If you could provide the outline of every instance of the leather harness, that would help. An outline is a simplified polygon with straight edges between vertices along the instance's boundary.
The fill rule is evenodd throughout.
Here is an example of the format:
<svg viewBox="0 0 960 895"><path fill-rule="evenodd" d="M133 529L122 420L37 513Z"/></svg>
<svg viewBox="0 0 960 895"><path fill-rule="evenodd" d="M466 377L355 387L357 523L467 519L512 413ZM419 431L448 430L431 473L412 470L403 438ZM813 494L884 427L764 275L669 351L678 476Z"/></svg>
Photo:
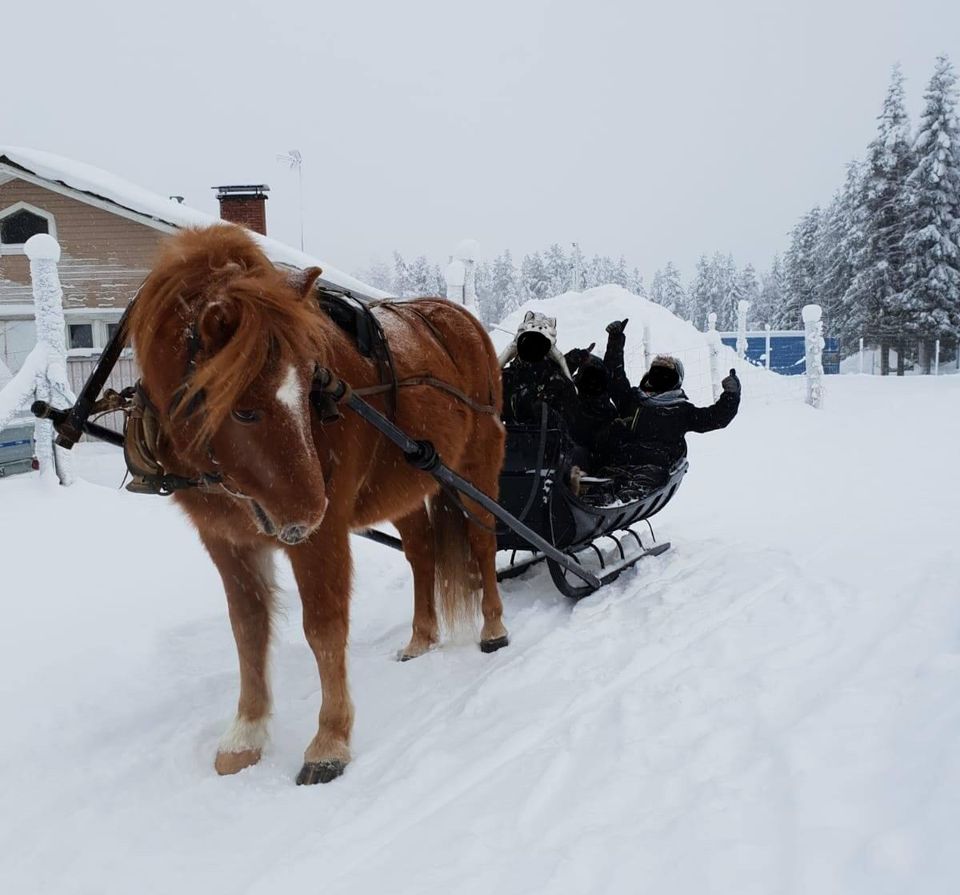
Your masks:
<svg viewBox="0 0 960 895"><path fill-rule="evenodd" d="M439 331L426 315L412 305L383 301L366 304L350 296L319 288L318 306L334 323L350 336L358 352L374 361L381 382L377 385L354 389L328 368L316 365L309 398L323 424L336 422L342 415L339 406L353 393L359 396L385 395L387 419L393 420L400 388L427 386L446 392L476 412L493 415L497 413L491 388L490 403L480 403L452 384L429 376L416 376L401 380L397 378L390 348L381 324L370 308L383 308L402 316L404 312L412 312L425 324L441 347L452 357ZM183 489L222 490L237 498L251 499L227 486L222 472L212 470L191 478L167 471L157 458L160 437L159 412L139 382L119 393L108 389L97 403L94 413L104 413L119 409L125 412L124 437L124 456L131 478L126 490L167 496ZM182 398L202 345L195 326L188 332L188 360L184 383L174 395L171 410L175 409ZM186 409L188 415L200 410L204 398L199 392ZM219 465L209 445L207 451L212 467Z"/></svg>

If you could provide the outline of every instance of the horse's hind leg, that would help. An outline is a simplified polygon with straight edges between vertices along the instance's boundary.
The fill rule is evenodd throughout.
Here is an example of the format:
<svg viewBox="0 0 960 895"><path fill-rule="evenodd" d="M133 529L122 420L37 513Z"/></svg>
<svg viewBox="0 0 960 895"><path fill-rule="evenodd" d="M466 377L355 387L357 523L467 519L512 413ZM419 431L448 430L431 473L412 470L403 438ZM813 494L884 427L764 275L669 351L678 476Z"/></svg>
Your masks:
<svg viewBox="0 0 960 895"><path fill-rule="evenodd" d="M496 574L496 536L493 530L496 522L493 516L472 501L465 499L464 503L475 518L468 521L467 525L471 551L478 565L482 584L482 596L481 607L483 618L480 647L485 652L493 652L509 644L508 633L502 621L503 609ZM481 447L464 465L464 475L486 494L494 497L498 494L500 469L503 447L503 433L499 428L496 432L499 443L492 437L486 439L476 438L473 445Z"/></svg>
<svg viewBox="0 0 960 895"><path fill-rule="evenodd" d="M267 738L267 725L270 707L267 667L270 632L270 617L274 594L273 556L271 548L255 545L240 546L204 537L205 545L221 575L227 597L230 619L238 651L240 670L240 693L236 717L219 742L214 768L221 774L233 774L259 761Z"/></svg>
<svg viewBox="0 0 960 895"><path fill-rule="evenodd" d="M401 535L404 553L411 567L414 580L414 611L411 640L399 655L401 662L417 657L431 649L439 640L437 615L434 597L435 581L435 547L431 522L426 506L422 505L418 510L393 522Z"/></svg>

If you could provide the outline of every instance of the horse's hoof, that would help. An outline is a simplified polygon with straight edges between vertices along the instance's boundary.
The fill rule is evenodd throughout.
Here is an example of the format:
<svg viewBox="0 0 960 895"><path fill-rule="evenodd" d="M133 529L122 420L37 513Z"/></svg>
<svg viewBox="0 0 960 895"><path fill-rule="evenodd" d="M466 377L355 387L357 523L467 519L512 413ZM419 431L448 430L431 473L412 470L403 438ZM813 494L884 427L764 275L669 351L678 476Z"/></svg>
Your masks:
<svg viewBox="0 0 960 895"><path fill-rule="evenodd" d="M487 640L481 641L480 644L481 651L485 653L492 653L500 649L509 645L509 638L506 634L499 637Z"/></svg>
<svg viewBox="0 0 960 895"><path fill-rule="evenodd" d="M261 751L257 749L250 749L237 752L218 752L215 761L215 769L219 775L232 775L259 762L261 757Z"/></svg>
<svg viewBox="0 0 960 895"><path fill-rule="evenodd" d="M308 762L304 764L296 779L297 785L310 785L330 782L343 774L346 766L345 762L334 760L326 760L315 762Z"/></svg>

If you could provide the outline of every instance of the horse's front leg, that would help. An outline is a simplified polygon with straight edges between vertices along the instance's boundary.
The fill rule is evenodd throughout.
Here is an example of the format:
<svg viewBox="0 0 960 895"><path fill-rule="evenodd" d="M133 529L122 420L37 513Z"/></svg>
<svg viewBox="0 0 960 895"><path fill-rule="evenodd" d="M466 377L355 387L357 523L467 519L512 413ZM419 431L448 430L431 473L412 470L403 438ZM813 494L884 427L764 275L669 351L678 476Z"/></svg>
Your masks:
<svg viewBox="0 0 960 895"><path fill-rule="evenodd" d="M272 548L260 545L240 545L202 536L203 541L221 575L228 602L230 620L238 651L240 671L240 693L236 717L220 740L214 766L219 774L233 774L259 761L267 738L267 725L270 708L270 696L267 675L267 666L271 621L270 617L274 596L274 574Z"/></svg>
<svg viewBox="0 0 960 895"><path fill-rule="evenodd" d="M351 575L350 547L346 527L333 531L325 525L305 543L288 549L303 605L303 622L306 638L316 658L321 682L322 700L317 733L305 751L304 765L297 777L297 784L327 783L342 774L350 758L349 744L353 720L353 708L348 689L346 663Z"/></svg>

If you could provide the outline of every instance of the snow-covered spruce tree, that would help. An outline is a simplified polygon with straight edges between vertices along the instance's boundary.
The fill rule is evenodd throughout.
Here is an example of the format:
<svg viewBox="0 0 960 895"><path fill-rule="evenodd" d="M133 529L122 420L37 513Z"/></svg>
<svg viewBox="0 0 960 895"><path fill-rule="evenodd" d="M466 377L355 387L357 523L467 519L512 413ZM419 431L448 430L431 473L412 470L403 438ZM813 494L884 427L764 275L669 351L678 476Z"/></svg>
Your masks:
<svg viewBox="0 0 960 895"><path fill-rule="evenodd" d="M629 279L627 288L634 294L641 297L649 297L646 288L644 278L638 267L634 267Z"/></svg>
<svg viewBox="0 0 960 895"><path fill-rule="evenodd" d="M801 218L792 231L790 245L784 259L785 298L773 326L779 329L798 329L801 325L801 310L806 304L817 304L818 262L818 232L822 215L819 207L815 207Z"/></svg>
<svg viewBox="0 0 960 895"><path fill-rule="evenodd" d="M396 295L401 297L412 295L412 282L408 265L399 252L395 251L393 254L394 262L392 287L391 291Z"/></svg>
<svg viewBox="0 0 960 895"><path fill-rule="evenodd" d="M392 292L393 276L391 268L389 264L381 259L375 259L366 270L359 273L358 279L386 292Z"/></svg>
<svg viewBox="0 0 960 895"><path fill-rule="evenodd" d="M409 279L408 294L416 296L425 296L435 294L436 284L432 268L425 256L421 255L408 265L407 271Z"/></svg>
<svg viewBox="0 0 960 895"><path fill-rule="evenodd" d="M689 303L688 307L690 320L694 326L701 330L706 328L707 315L712 312L716 312L716 308L712 307L714 290L713 285L713 273L710 263L705 255L701 255L698 261L695 276L688 294Z"/></svg>
<svg viewBox="0 0 960 895"><path fill-rule="evenodd" d="M490 272L490 296L487 305L487 313L483 320L489 323L497 323L502 320L521 303L520 298L516 272L510 251L507 250L493 260Z"/></svg>
<svg viewBox="0 0 960 895"><path fill-rule="evenodd" d="M689 301L679 271L672 262L668 262L662 273L661 286L661 298L660 303L674 314L684 319L689 319Z"/></svg>
<svg viewBox="0 0 960 895"><path fill-rule="evenodd" d="M919 339L919 360L924 373L930 373L933 340L948 334L952 341L960 332L960 176L960 133L956 113L956 76L947 56L939 56L925 96L925 103L914 145L915 166L908 179L910 201L904 236L903 283L902 300L905 330Z"/></svg>
<svg viewBox="0 0 960 895"><path fill-rule="evenodd" d="M613 268L612 276L610 282L625 288L629 288L630 282L630 275L625 258L621 255Z"/></svg>
<svg viewBox="0 0 960 895"><path fill-rule="evenodd" d="M903 244L909 207L907 180L915 166L908 118L904 104L903 77L898 64L893 70L890 83L880 116L877 136L869 145L859 189L855 223L861 234L858 249L853 259L854 276L843 300L845 316L871 344L879 345L881 350L881 374L889 373L889 348L893 342L898 345L898 374L902 375L904 368L902 295L903 283Z"/></svg>
<svg viewBox="0 0 960 895"><path fill-rule="evenodd" d="M736 266L731 255L724 255L717 251L711 260L712 280L711 309L718 313L717 329L729 331L736 329L737 304L740 298Z"/></svg>
<svg viewBox="0 0 960 895"><path fill-rule="evenodd" d="M531 255L525 255L521 263L521 288L524 300L535 299L543 299L549 296L549 283L543 259L538 251Z"/></svg>
<svg viewBox="0 0 960 895"><path fill-rule="evenodd" d="M837 193L823 217L818 235L818 284L816 290L829 330L848 351L855 348L861 335L857 321L851 321L845 298L855 275L854 261L860 249L861 232L857 218L857 203L861 188L861 164L852 161L848 166L845 184Z"/></svg>
<svg viewBox="0 0 960 895"><path fill-rule="evenodd" d="M759 297L760 287L754 266L749 262L737 276L737 290L739 294L739 299L749 301L750 307L748 314L748 326L754 320Z"/></svg>
<svg viewBox="0 0 960 895"><path fill-rule="evenodd" d="M783 263L779 255L775 255L771 263L770 270L760 275L760 286L757 302L751 313L751 319L761 326L770 324L772 328L776 326L779 319L781 306L785 300L786 287Z"/></svg>
<svg viewBox="0 0 960 895"><path fill-rule="evenodd" d="M572 289L573 275L573 268L562 247L558 243L550 245L544 257L544 264L548 285L547 296L559 295Z"/></svg>

